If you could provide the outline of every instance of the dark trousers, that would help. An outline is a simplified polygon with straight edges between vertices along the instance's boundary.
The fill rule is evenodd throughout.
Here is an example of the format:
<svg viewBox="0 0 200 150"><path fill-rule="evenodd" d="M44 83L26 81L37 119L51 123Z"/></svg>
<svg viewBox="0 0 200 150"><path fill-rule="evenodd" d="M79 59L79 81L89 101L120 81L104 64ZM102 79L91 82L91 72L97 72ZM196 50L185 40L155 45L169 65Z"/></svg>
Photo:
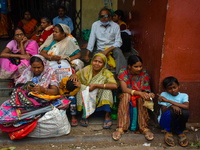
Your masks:
<svg viewBox="0 0 200 150"><path fill-rule="evenodd" d="M176 133L181 134L184 130L186 128L186 124L188 120L189 116L189 111L184 109L181 109L182 113L181 115L177 115L174 111L173 108L170 108L170 109L166 111L166 112L162 114L160 122L161 127L167 131L170 132L178 132Z"/></svg>

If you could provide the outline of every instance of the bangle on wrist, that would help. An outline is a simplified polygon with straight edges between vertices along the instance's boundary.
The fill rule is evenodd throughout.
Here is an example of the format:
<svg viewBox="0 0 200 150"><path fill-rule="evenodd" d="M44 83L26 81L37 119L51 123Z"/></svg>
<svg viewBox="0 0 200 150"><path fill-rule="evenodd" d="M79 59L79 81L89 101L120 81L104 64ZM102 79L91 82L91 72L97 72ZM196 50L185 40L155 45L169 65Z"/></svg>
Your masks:
<svg viewBox="0 0 200 150"><path fill-rule="evenodd" d="M48 90L49 89L45 88L45 94L47 94Z"/></svg>
<svg viewBox="0 0 200 150"><path fill-rule="evenodd" d="M104 84L104 90L106 88L106 84Z"/></svg>
<svg viewBox="0 0 200 150"><path fill-rule="evenodd" d="M132 90L131 93L132 97L134 94L135 90Z"/></svg>

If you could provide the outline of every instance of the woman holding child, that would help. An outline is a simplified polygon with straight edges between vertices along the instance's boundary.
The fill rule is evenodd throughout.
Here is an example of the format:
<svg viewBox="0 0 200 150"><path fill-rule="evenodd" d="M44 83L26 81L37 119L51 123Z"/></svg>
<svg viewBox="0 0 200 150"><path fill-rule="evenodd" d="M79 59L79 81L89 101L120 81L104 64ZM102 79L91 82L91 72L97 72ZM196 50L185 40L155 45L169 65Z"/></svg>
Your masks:
<svg viewBox="0 0 200 150"><path fill-rule="evenodd" d="M131 96L137 96L137 100L136 98L137 103L138 121L138 127L141 133L145 134L145 138L148 140L153 140L154 137L152 132L148 129L148 126L149 116L147 108L143 106L144 101L142 100L150 100L150 99L155 97L154 93L151 93L149 82L149 76L143 68L143 63L142 59L138 56L134 55L131 55L128 59L128 67L123 67L120 71L118 77L120 81L121 88L123 93L119 96L121 97L118 109L118 111L117 130L113 133L113 136L112 136L114 140L119 140L124 132L128 130L130 123L130 112L129 112Z"/></svg>
<svg viewBox="0 0 200 150"><path fill-rule="evenodd" d="M80 81L80 84L77 84L77 87L81 89L80 90L77 94L77 110L82 112L83 108L83 100L81 94L81 92L85 90L88 85L89 87L89 91L92 91L96 89L100 89L99 90L96 96L96 111L105 111L106 113L103 127L106 128L110 128L112 124L111 114L110 114L113 103L113 100L112 91L110 90L117 89L117 84L112 73L107 69L106 70L107 59L105 55L101 53L97 53L91 60L91 64L87 66L78 72L77 71L77 75ZM80 122L82 126L88 126L88 119L84 119L82 118Z"/></svg>

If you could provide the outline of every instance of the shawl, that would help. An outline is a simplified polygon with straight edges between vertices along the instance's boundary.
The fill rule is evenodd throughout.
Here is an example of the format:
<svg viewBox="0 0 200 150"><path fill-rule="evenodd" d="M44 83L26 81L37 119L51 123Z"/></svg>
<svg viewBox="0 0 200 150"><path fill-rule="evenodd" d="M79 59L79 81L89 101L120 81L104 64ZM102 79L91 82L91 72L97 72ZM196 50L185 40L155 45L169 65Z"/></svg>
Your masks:
<svg viewBox="0 0 200 150"><path fill-rule="evenodd" d="M110 78L114 75L106 68L107 60L107 59L105 55L101 53L98 53L94 55L91 61L90 65L89 65L82 69L78 72L77 71L77 76L78 76L81 83L82 84L86 85L87 87L91 82L93 78L93 83L94 81L94 77L95 79L95 83L102 84L106 82L107 80L110 83L116 83L116 82L113 77L113 79ZM96 75L93 77L92 78L93 72L92 62L93 60L96 56L100 56L103 60L104 61L104 65L100 72Z"/></svg>
<svg viewBox="0 0 200 150"><path fill-rule="evenodd" d="M62 40L53 45L48 52L48 55L57 55L62 57L60 58L64 58L68 57L74 52L79 49L80 49L78 45L78 43L75 38L71 35L71 33L70 29L67 25L59 23L63 29L67 36ZM53 35L52 33L40 47L38 51L40 53L43 49L43 48L47 47L53 42L54 38L53 39Z"/></svg>
<svg viewBox="0 0 200 150"><path fill-rule="evenodd" d="M54 71L53 69L45 59L43 56L39 55L33 55L37 57L38 57L43 61L44 67L43 71L40 75L38 79L38 85L45 87L43 88L48 88L50 84L51 85L54 85L58 87L57 81L55 77ZM27 69L25 69L20 77L16 82L16 86L19 83L26 83L28 81L32 81L33 75L34 75L31 68L31 64Z"/></svg>

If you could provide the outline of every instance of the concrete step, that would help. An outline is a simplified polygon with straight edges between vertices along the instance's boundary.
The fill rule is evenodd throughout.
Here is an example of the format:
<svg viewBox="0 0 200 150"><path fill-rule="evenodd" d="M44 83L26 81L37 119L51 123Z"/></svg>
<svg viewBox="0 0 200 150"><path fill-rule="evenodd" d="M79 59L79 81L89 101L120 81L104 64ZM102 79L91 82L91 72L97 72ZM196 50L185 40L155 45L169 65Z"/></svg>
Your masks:
<svg viewBox="0 0 200 150"><path fill-rule="evenodd" d="M0 88L8 88L9 83L12 82L14 83L13 79L0 79Z"/></svg>
<svg viewBox="0 0 200 150"><path fill-rule="evenodd" d="M6 97L0 97L0 107L6 100L10 99L10 95L8 98L8 96Z"/></svg>
<svg viewBox="0 0 200 150"><path fill-rule="evenodd" d="M12 92L14 88L0 88L0 97L9 97L11 92Z"/></svg>
<svg viewBox="0 0 200 150"><path fill-rule="evenodd" d="M14 88L9 88L9 85L11 84L8 84L13 82L13 79L0 79L0 97L8 97L11 91L12 93L13 89Z"/></svg>

